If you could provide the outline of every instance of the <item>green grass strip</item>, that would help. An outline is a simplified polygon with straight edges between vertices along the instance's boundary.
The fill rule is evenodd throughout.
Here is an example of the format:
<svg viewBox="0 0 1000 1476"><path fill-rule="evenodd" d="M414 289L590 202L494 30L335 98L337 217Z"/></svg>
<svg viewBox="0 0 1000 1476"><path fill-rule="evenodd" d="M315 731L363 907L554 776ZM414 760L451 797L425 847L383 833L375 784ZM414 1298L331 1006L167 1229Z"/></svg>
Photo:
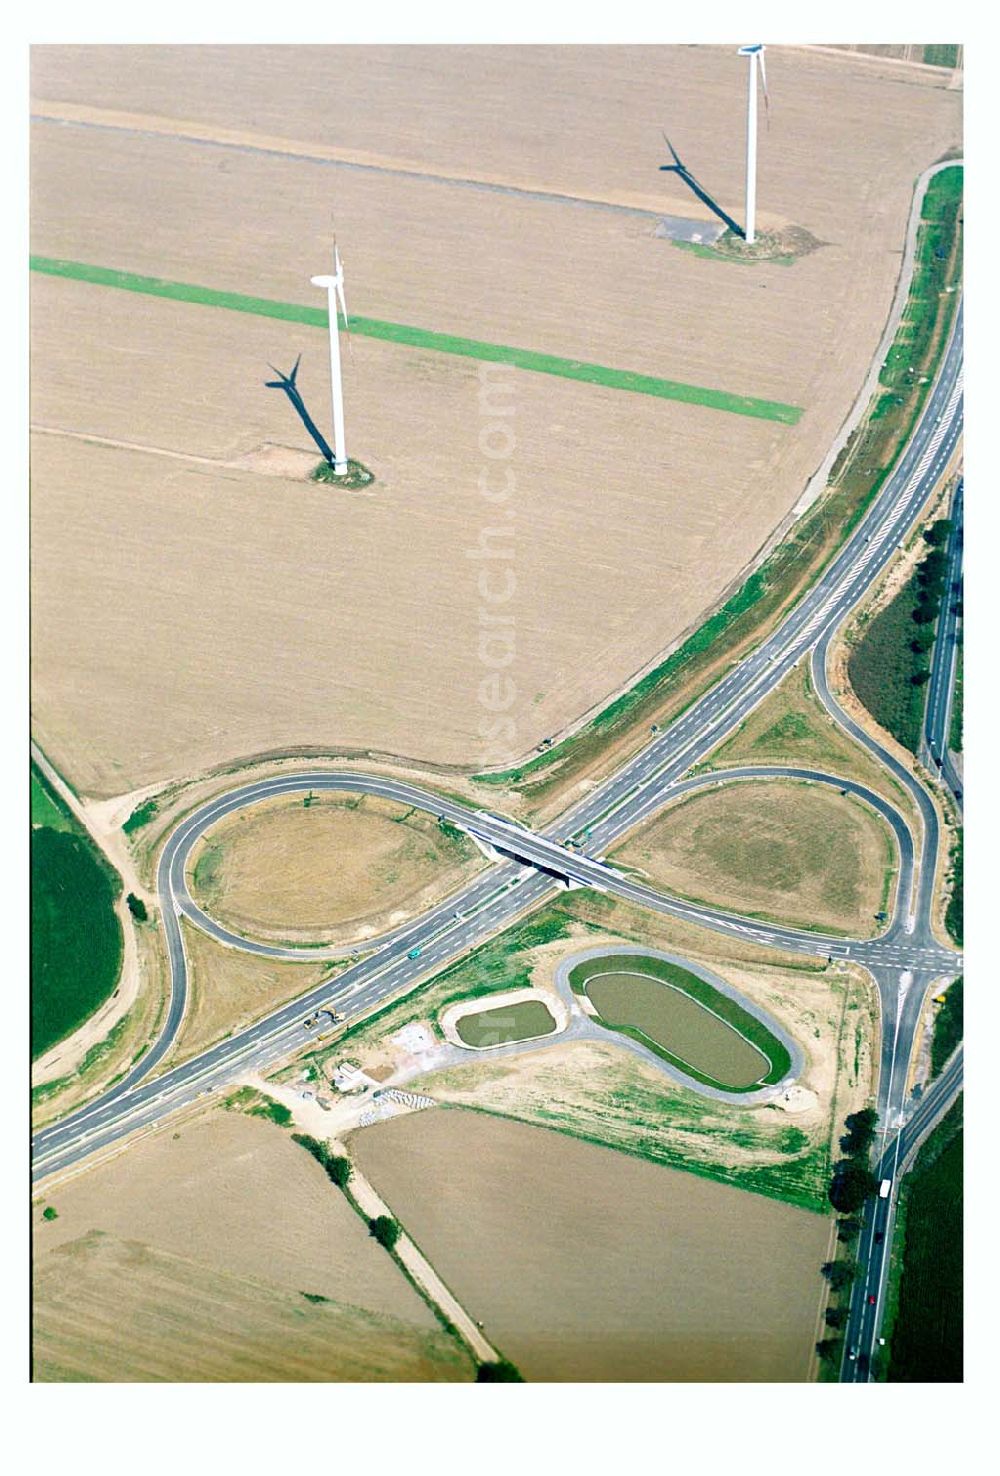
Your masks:
<svg viewBox="0 0 1000 1476"><path fill-rule="evenodd" d="M485 362L504 363L520 369L696 405L795 426L803 412L800 407L702 387L529 350L500 345L366 317L352 317L351 330L354 334L415 348L452 354ZM327 329L329 316L324 308L305 306L139 275L83 263L31 255L30 270L45 274L180 301L244 312Z"/></svg>

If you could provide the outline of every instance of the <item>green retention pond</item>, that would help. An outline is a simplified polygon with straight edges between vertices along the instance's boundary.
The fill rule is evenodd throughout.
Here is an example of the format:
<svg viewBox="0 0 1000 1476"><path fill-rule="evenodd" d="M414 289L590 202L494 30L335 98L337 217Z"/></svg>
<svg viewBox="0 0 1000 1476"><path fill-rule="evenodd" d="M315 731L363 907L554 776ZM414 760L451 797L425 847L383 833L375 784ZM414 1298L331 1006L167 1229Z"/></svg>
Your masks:
<svg viewBox="0 0 1000 1476"><path fill-rule="evenodd" d="M514 1003L464 1015L457 1020L455 1028L463 1043L474 1048L481 1048L541 1037L552 1033L556 1027L556 1021L545 1004L539 1000L522 1000Z"/></svg>
<svg viewBox="0 0 1000 1476"><path fill-rule="evenodd" d="M602 1024L641 1043L694 1080L729 1092L746 1092L781 1081L792 1063L787 1048L763 1023L706 980L670 961L646 955L611 954L581 961L568 974L571 988L590 999Z"/></svg>

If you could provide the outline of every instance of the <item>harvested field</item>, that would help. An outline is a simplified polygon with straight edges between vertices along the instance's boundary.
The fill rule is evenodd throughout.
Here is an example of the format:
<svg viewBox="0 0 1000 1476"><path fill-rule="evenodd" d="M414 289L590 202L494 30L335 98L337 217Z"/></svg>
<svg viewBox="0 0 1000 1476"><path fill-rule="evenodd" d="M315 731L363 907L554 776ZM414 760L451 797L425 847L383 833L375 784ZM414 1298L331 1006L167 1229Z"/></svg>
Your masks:
<svg viewBox="0 0 1000 1476"><path fill-rule="evenodd" d="M353 407L352 424L377 490L361 496L75 438L36 435L33 444L33 659L37 737L86 792L108 794L205 768L223 759L308 744L327 750L388 751L448 764L512 757L602 697L609 661L626 677L663 639L662 580L670 577L677 631L697 621L704 599L684 570L709 556L727 579L734 577L782 513L722 468L698 505L658 476L638 486L627 447L642 444L685 464L680 486L713 456L717 415L703 409L535 375L505 380L492 393L517 410L516 499L506 511L492 506L476 491L484 460L479 444L481 420L479 374L471 363L359 339L353 368L371 388ZM308 440L283 398L258 388L269 361L291 364L309 330L68 283L35 280L36 361L63 358L66 374L48 374L35 395L36 423L128 441L206 457L237 458L266 440L306 445ZM480 555L506 550L517 583L515 745L507 755L487 751L481 651L500 659L481 628L483 578L495 594L499 574ZM132 377L126 385L105 357L88 391L72 361L73 345L96 338L119 345ZM777 430L768 423L733 417L727 443L763 472ZM602 592L623 614L613 631L596 625L597 603L572 551L598 563ZM596 496L592 451L579 425L600 414L612 456ZM319 342L299 374L310 404L321 406L323 350ZM222 410L217 358L232 365L232 394L248 412L239 419ZM153 338L178 344L175 360L148 354L150 313L159 321ZM76 313L61 294L72 294L86 320L64 336ZM133 661L135 632L143 632L145 660ZM180 348L194 336L196 356Z"/></svg>
<svg viewBox="0 0 1000 1476"><path fill-rule="evenodd" d="M337 964L313 962L286 962L225 947L183 919L181 923L189 971L189 1004L176 1041L169 1054L170 1064L176 1064L291 999L310 990L336 971Z"/></svg>
<svg viewBox="0 0 1000 1476"><path fill-rule="evenodd" d="M801 493L861 381L889 304L914 175L960 137L960 98L908 73L889 87L879 66L778 49L770 61L777 106L761 163L760 208L826 243L791 266L740 267L683 253L653 235L660 210L699 211L660 170L662 122L695 172L736 209L743 161L730 142L742 115L741 65L722 48L354 49L366 83L348 111L326 89L327 50L36 48L33 87L41 112L65 121L37 123L32 161L35 252L293 302L314 301L307 277L325 260L330 206L335 204L352 308L375 318L804 406L797 429L514 370L517 612L515 731L483 751L478 568L464 557L498 513L479 496L481 408L475 363L369 339L356 341L347 383L351 447L377 474L374 490L348 502L289 482L171 457L38 436L34 446L35 712L44 746L86 793L109 795L250 753L305 744L411 754L433 763L480 765L519 756L606 697L693 624L745 567ZM224 460L303 437L286 402L259 387L268 361L290 364L301 348L307 401L323 406L323 344L317 330L68 282L34 280L34 421L49 428ZM585 208L538 197L544 190L595 197L625 209ZM628 109L594 107L616 77L627 78ZM606 264L599 301L580 302L596 254ZM252 227L232 235L247 198L257 201ZM593 427L602 427L596 480Z"/></svg>
<svg viewBox="0 0 1000 1476"><path fill-rule="evenodd" d="M471 1369L454 1344L440 1333L432 1315L316 1163L281 1130L260 1120L223 1112L134 1146L126 1157L95 1168L51 1194L59 1218L45 1224L35 1208L35 1375L43 1379L380 1379L469 1378Z"/></svg>
<svg viewBox="0 0 1000 1476"><path fill-rule="evenodd" d="M351 1136L351 1148L360 1165L455 1293L529 1380L675 1381L804 1380L808 1377L819 1294L817 1271L830 1235L826 1219L534 1128L459 1111L422 1113L376 1125Z"/></svg>
<svg viewBox="0 0 1000 1476"><path fill-rule="evenodd" d="M188 885L193 897L207 912L233 930L256 937L296 942L305 940L352 941L374 936L425 911L467 880L486 863L468 837L454 829L444 830L433 816L378 797L327 793L314 794L306 806L303 796L270 800L230 815L213 828L193 852Z"/></svg>
<svg viewBox="0 0 1000 1476"><path fill-rule="evenodd" d="M659 888L751 916L761 916L804 927L865 937L876 933L875 913L888 908L891 872L896 865L894 843L885 822L861 802L824 786L780 780L739 781L698 792L666 808L610 854L615 861L635 869Z"/></svg>
<svg viewBox="0 0 1000 1476"><path fill-rule="evenodd" d="M419 1329L401 1319L322 1299L307 1301L300 1292L205 1268L199 1262L94 1230L40 1260L35 1276L33 1377L40 1382L192 1382L469 1381L472 1367L454 1342L441 1332Z"/></svg>

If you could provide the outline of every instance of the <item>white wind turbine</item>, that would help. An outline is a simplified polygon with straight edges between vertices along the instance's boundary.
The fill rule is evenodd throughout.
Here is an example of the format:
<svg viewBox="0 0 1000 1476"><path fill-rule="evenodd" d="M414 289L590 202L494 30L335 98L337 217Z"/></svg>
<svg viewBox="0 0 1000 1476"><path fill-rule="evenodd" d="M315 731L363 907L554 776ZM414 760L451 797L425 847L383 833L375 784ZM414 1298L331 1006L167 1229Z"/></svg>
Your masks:
<svg viewBox="0 0 1000 1476"><path fill-rule="evenodd" d="M764 95L765 110L769 109L764 58L764 44L753 44L739 48L738 54L749 59L746 160L746 210L745 241L751 245L755 240L757 126L757 69L759 65L761 83Z"/></svg>
<svg viewBox="0 0 1000 1476"><path fill-rule="evenodd" d="M339 329L337 309L338 299L343 316L345 328L349 327L344 291L343 269L337 246L334 240L334 275L320 275L311 278L312 285L327 289L328 308L334 443L333 472L339 476L347 474L348 466L345 439L343 395L339 340Z"/></svg>

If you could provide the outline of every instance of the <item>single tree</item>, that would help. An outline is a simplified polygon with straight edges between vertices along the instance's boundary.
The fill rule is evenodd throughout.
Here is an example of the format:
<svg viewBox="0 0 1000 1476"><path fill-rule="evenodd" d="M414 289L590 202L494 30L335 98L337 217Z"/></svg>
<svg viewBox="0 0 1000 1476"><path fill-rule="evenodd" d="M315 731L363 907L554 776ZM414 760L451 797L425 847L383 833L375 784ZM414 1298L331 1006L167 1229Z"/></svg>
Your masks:
<svg viewBox="0 0 1000 1476"><path fill-rule="evenodd" d="M932 547L918 566L917 577L920 582L926 584L932 582L945 574L947 567L947 559L945 551L938 547Z"/></svg>
<svg viewBox="0 0 1000 1476"><path fill-rule="evenodd" d="M867 1155L874 1140L878 1121L878 1113L872 1108L865 1108L845 1116L844 1122L847 1132L840 1140L841 1149L849 1155L858 1157Z"/></svg>
<svg viewBox="0 0 1000 1476"><path fill-rule="evenodd" d="M140 922L146 921L148 917L148 912L145 903L137 896L133 893L129 893L126 899L127 905L130 912L135 919Z"/></svg>
<svg viewBox="0 0 1000 1476"><path fill-rule="evenodd" d="M523 1378L514 1365L505 1359L494 1362L484 1362L477 1367L476 1382L523 1382Z"/></svg>
<svg viewBox="0 0 1000 1476"><path fill-rule="evenodd" d="M328 1176L335 1185L342 1188L346 1187L351 1175L352 1167L350 1160L346 1157L330 1154L325 1160L324 1166Z"/></svg>
<svg viewBox="0 0 1000 1476"><path fill-rule="evenodd" d="M825 1313L825 1320L828 1325L838 1329L844 1327L848 1321L849 1311L848 1307L838 1306L828 1306Z"/></svg>
<svg viewBox="0 0 1000 1476"><path fill-rule="evenodd" d="M816 1343L816 1352L821 1359L828 1362L834 1362L839 1355L841 1348L841 1340L833 1338L825 1338Z"/></svg>
<svg viewBox="0 0 1000 1476"><path fill-rule="evenodd" d="M924 540L933 547L937 547L946 543L951 533L953 525L951 519L939 519L924 530Z"/></svg>
<svg viewBox="0 0 1000 1476"><path fill-rule="evenodd" d="M849 1216L854 1214L875 1191L877 1183L867 1164L855 1158L839 1160L834 1167L832 1179L828 1194L831 1203L839 1213Z"/></svg>
<svg viewBox="0 0 1000 1476"><path fill-rule="evenodd" d="M821 1271L835 1291L841 1291L852 1283L857 1269L851 1261L833 1261L822 1264Z"/></svg>
<svg viewBox="0 0 1000 1476"><path fill-rule="evenodd" d="M391 1251L396 1244L400 1233L400 1228L397 1222L391 1217L382 1215L369 1220L369 1232L382 1246Z"/></svg>
<svg viewBox="0 0 1000 1476"><path fill-rule="evenodd" d="M919 668L911 674L910 681L912 685L919 688L926 684L930 678L930 671L926 668Z"/></svg>
<svg viewBox="0 0 1000 1476"><path fill-rule="evenodd" d="M858 1237L861 1227L861 1222L855 1217L839 1219L837 1226L837 1238L839 1242L847 1244L852 1242Z"/></svg>

